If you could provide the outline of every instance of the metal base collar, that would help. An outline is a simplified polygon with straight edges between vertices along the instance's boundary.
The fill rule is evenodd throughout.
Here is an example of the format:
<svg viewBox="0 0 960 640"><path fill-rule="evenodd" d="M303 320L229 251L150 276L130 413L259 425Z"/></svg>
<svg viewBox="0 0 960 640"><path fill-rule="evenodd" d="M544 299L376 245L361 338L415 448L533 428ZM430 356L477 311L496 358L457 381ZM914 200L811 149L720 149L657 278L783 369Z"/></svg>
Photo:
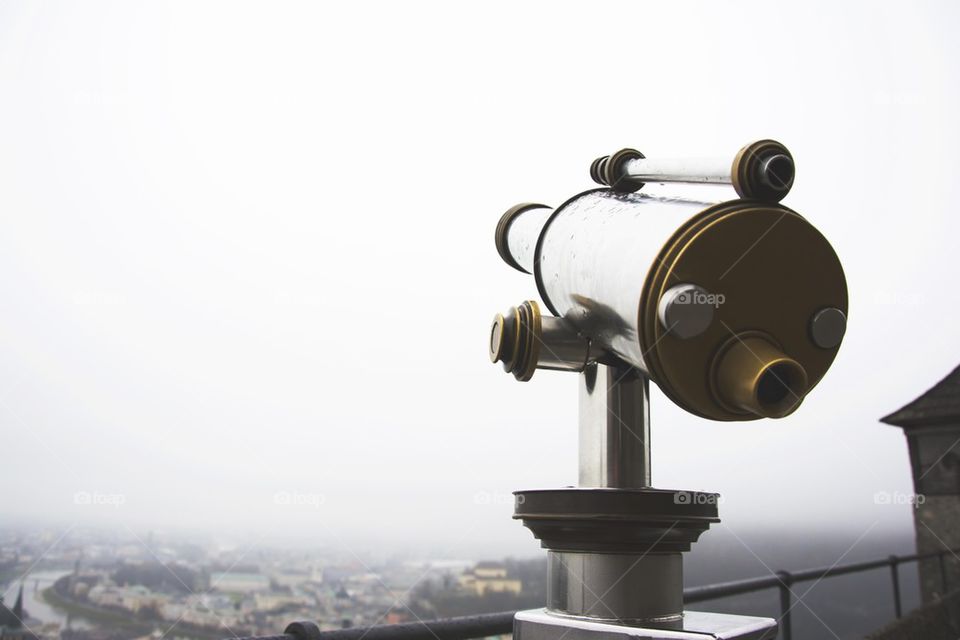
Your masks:
<svg viewBox="0 0 960 640"><path fill-rule="evenodd" d="M681 553L612 554L550 551L548 555L548 579L547 608L550 613L624 624L641 625L653 622L660 623L680 620L683 609L683 569Z"/></svg>
<svg viewBox="0 0 960 640"><path fill-rule="evenodd" d="M775 619L690 611L684 612L681 620L663 625L643 626L628 626L553 615L542 609L520 611L515 615L513 640L625 640L775 640L779 626Z"/></svg>

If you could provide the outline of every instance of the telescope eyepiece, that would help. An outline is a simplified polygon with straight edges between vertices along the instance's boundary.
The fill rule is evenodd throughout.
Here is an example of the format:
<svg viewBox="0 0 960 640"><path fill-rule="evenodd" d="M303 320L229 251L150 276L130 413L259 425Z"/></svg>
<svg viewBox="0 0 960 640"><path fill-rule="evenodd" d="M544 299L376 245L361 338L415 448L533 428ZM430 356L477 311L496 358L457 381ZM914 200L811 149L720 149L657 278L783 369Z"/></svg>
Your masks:
<svg viewBox="0 0 960 640"><path fill-rule="evenodd" d="M711 383L718 400L734 412L751 414L757 417L779 418L790 414L799 406L808 390L808 379L805 369L795 360L787 356L768 338L758 332L736 335L720 351L711 374Z"/></svg>
<svg viewBox="0 0 960 640"><path fill-rule="evenodd" d="M489 355L492 362L501 362L505 371L512 374L519 381L529 381L536 369L547 369L579 372L601 355L603 351L592 346L590 342L565 320L541 313L539 306L535 301L526 301L504 314L496 314L490 330Z"/></svg>
<svg viewBox="0 0 960 640"><path fill-rule="evenodd" d="M779 202L788 194L793 184L795 175L795 166L792 155L785 146L775 140L761 140L745 146L735 156L730 173L733 185L740 198L773 202Z"/></svg>
<svg viewBox="0 0 960 640"><path fill-rule="evenodd" d="M759 174L760 182L768 189L775 192L784 191L789 191L793 182L795 169L793 161L789 155L777 153L767 157L760 163L759 170Z"/></svg>

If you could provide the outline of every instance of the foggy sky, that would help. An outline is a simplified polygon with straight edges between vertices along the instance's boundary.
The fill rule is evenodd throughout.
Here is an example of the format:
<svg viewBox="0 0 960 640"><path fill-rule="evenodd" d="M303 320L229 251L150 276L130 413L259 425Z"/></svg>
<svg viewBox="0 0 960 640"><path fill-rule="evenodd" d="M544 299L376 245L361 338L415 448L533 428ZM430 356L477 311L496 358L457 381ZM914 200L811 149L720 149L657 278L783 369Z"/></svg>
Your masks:
<svg viewBox="0 0 960 640"><path fill-rule="evenodd" d="M960 362L957 316L958 81L957 5L950 3L773 4L561 3L47 3L0 3L0 516L4 523L236 530L317 542L420 546L438 554L535 553L538 543L511 517L510 491L576 483L576 375L542 371L523 385L486 360L486 339L492 314L536 296L534 281L502 264L493 246L493 228L504 209L522 200L557 204L589 186L589 160L626 145L654 154L725 154L756 138L784 141L797 161L797 180L785 203L823 231L844 263L850 294L849 332L833 368L794 416L745 424L714 423L687 415L656 391L653 401L653 473L656 487L720 491L722 518L731 530L785 529L860 533L912 527L910 505L877 505L874 493L912 491L903 433L876 421L934 384ZM77 504L76 494L122 496L122 504Z"/></svg>

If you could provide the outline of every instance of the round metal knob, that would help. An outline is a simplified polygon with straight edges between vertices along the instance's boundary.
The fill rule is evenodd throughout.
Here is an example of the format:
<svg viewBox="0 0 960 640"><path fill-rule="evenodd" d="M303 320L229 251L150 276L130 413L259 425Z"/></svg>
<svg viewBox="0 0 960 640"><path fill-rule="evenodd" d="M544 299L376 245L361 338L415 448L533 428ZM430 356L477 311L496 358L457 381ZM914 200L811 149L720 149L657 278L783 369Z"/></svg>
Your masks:
<svg viewBox="0 0 960 640"><path fill-rule="evenodd" d="M840 309L829 307L816 312L811 320L810 333L814 344L823 349L829 349L839 346L845 334L847 320L845 314Z"/></svg>
<svg viewBox="0 0 960 640"><path fill-rule="evenodd" d="M658 307L658 315L661 325L669 334L682 339L690 338L702 334L712 323L715 309L723 298L710 294L702 287L692 284L680 284L671 288L661 297Z"/></svg>

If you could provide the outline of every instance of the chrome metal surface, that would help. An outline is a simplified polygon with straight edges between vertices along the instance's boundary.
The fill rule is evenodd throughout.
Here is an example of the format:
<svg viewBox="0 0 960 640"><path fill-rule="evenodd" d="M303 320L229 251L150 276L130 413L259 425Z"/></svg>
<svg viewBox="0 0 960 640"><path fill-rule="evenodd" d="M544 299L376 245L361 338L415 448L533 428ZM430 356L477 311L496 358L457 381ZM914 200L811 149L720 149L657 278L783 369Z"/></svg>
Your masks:
<svg viewBox="0 0 960 640"><path fill-rule="evenodd" d="M684 611L681 621L666 625L630 626L553 615L543 609L519 611L514 618L514 640L626 640L775 640L778 631L777 622L769 618L688 611Z"/></svg>
<svg viewBox="0 0 960 640"><path fill-rule="evenodd" d="M800 401L816 385L835 358L837 348L819 348L811 339L809 324L813 310L831 307L846 312L847 292L839 259L821 234L800 215L774 202L742 199L717 203L597 189L576 195L555 209L542 227L543 209L511 209L501 219L496 236L498 251L507 263L522 270L529 264L529 247L536 246L532 273L545 308L568 323L594 347L606 352L602 362L622 361L655 381L670 399L689 412L710 419L724 421L782 417L800 402L768 412L764 402L734 402L721 394L723 385L755 384L755 380L719 380L722 371L740 375L744 370L718 367L715 356L733 335L742 338L749 332L764 334L782 353L805 370L788 389ZM738 165L747 165L740 181L764 192L756 175L765 156L746 148ZM518 379L529 380L537 358L531 367L522 368ZM694 305L680 304L692 295Z"/></svg>
<svg viewBox="0 0 960 640"><path fill-rule="evenodd" d="M653 197L641 194L615 194L608 191L594 191L583 194L564 205L549 222L542 233L534 272L544 301L555 313L570 322L582 333L624 361L648 373L638 331L640 299L645 280L661 249L677 228L711 204L705 202Z"/></svg>
<svg viewBox="0 0 960 640"><path fill-rule="evenodd" d="M529 273L533 273L534 256L539 236L545 223L553 212L553 208L534 208L525 210L516 216L511 222L507 232L507 248L516 263Z"/></svg>
<svg viewBox="0 0 960 640"><path fill-rule="evenodd" d="M847 320L845 314L840 309L832 308L825 308L816 312L811 320L810 330L812 339L817 346L827 349L835 347L841 343L845 333Z"/></svg>
<svg viewBox="0 0 960 640"><path fill-rule="evenodd" d="M680 553L667 553L623 554L550 551L548 555L548 578L547 609L553 613L585 617L624 624L664 623L679 620L683 609L683 579L682 558Z"/></svg>
<svg viewBox="0 0 960 640"><path fill-rule="evenodd" d="M570 324L559 318L545 315L541 317L541 338L542 343L536 368L579 372L584 370L590 360L595 360L598 354L591 352L590 341L578 333Z"/></svg>
<svg viewBox="0 0 960 640"><path fill-rule="evenodd" d="M722 296L711 294L701 287L694 284L679 284L670 288L661 298L658 305L658 317L661 324L669 333L680 338L689 338L699 335L709 327L713 319L715 309L722 301Z"/></svg>
<svg viewBox="0 0 960 640"><path fill-rule="evenodd" d="M651 487L649 397L649 381L643 374L635 370L600 364L590 364L580 375L579 394L579 487L644 488Z"/></svg>
<svg viewBox="0 0 960 640"><path fill-rule="evenodd" d="M688 183L732 184L731 170L733 157L728 158L645 158L630 160L625 163L625 171L628 176L644 182L657 183L677 182Z"/></svg>

